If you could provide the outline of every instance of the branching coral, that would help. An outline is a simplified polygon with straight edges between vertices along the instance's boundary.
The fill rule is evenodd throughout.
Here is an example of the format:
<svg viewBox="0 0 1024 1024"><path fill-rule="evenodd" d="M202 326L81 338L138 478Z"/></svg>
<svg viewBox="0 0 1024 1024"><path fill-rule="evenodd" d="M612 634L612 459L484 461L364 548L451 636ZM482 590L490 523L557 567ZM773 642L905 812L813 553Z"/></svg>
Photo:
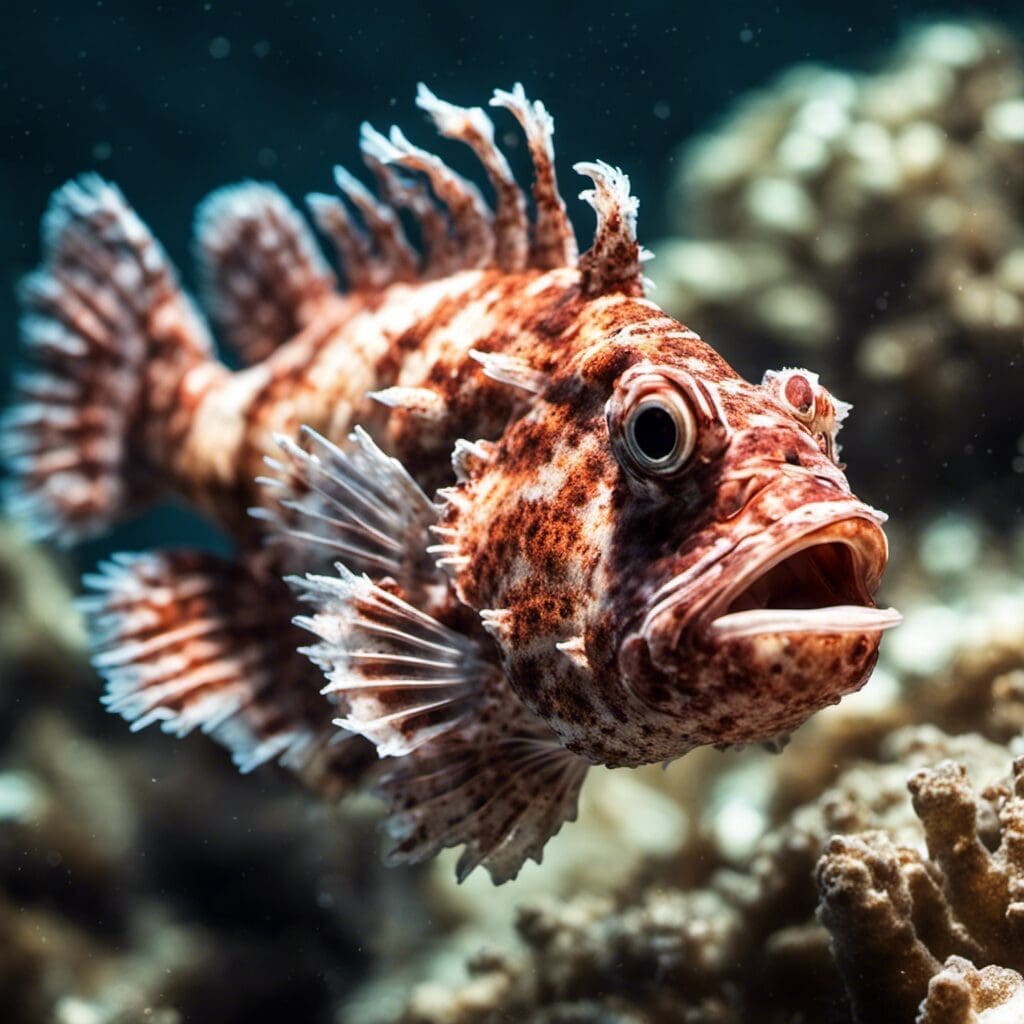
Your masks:
<svg viewBox="0 0 1024 1024"><path fill-rule="evenodd" d="M875 831L856 836L837 836L830 841L817 867L821 920L831 933L833 951L846 984L857 1021L910 1020L921 1005L921 1020L964 1024L999 1006L1024 1004L1019 970L1024 969L1024 767L1024 757L1014 761L1012 783L990 785L979 793L972 788L965 766L949 760L915 772L907 784L927 842L928 858L913 847L897 846L887 833Z"/></svg>
<svg viewBox="0 0 1024 1024"><path fill-rule="evenodd" d="M953 955L930 981L927 995L916 1024L1011 1024L1024 1018L1024 979L1015 971L990 965L978 971L970 961Z"/></svg>
<svg viewBox="0 0 1024 1024"><path fill-rule="evenodd" d="M481 956L470 961L470 979L462 984L421 986L414 993L403 1020L411 1024L491 1024L510 1019L529 1021L723 1021L772 1022L811 1019L847 1024L851 1018L829 951L828 931L813 921L816 897L812 879L816 862L835 833L847 833L831 843L825 858L833 918L822 918L846 944L836 957L843 970L867 977L881 990L879 963L899 964L905 979L883 991L871 1008L886 1007L888 1016L861 1019L911 1020L943 958L955 954L980 958L981 945L948 910L936 870L914 852L925 840L906 785L907 770L954 756L986 783L996 783L1005 770L1005 751L977 736L950 737L931 727L904 729L886 742L882 761L851 767L820 797L798 809L765 837L743 869L718 869L704 887L688 891L660 887L618 902L584 896L559 903L549 902L524 910L517 925L522 947L517 953ZM867 914L864 893L873 896Z"/></svg>

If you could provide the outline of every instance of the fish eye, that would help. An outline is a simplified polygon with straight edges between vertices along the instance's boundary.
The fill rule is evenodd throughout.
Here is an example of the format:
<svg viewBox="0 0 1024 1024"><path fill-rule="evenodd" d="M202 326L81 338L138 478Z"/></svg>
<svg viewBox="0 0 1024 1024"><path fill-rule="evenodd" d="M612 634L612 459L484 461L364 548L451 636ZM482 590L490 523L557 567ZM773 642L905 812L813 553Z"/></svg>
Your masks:
<svg viewBox="0 0 1024 1024"><path fill-rule="evenodd" d="M685 463L693 453L696 435L696 426L692 412L682 396L667 395L644 398L628 415L625 426L626 448L637 467L647 472L662 473L672 472Z"/></svg>

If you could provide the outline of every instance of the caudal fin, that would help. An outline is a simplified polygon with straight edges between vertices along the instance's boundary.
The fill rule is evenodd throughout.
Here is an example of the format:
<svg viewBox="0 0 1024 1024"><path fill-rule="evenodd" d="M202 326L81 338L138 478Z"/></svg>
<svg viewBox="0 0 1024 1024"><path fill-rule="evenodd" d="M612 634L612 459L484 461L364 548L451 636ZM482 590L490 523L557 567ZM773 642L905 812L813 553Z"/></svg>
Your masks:
<svg viewBox="0 0 1024 1024"><path fill-rule="evenodd" d="M185 371L210 359L211 345L206 328L179 286L176 273L158 243L115 186L92 174L70 182L55 193L43 222L43 263L22 284L20 298L24 313L21 323L26 365L15 379L13 404L0 423L0 452L9 474L3 499L7 513L22 522L33 537L67 544L95 534L160 491L164 456L174 440L167 435L178 386Z"/></svg>

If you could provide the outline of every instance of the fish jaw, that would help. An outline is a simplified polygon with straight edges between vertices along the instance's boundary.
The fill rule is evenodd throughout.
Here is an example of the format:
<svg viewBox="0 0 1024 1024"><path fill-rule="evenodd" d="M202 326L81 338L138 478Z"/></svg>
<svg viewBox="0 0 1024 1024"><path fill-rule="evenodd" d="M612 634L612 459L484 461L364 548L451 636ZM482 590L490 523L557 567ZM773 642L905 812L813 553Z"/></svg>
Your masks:
<svg viewBox="0 0 1024 1024"><path fill-rule="evenodd" d="M887 542L880 526L885 517L852 498L801 505L767 528L742 540L697 574L682 572L661 586L640 625L620 648L619 669L634 694L685 720L686 743L732 745L773 739L794 729L815 712L863 686L875 663L882 634L901 622L895 609L875 607L873 596L887 561Z"/></svg>

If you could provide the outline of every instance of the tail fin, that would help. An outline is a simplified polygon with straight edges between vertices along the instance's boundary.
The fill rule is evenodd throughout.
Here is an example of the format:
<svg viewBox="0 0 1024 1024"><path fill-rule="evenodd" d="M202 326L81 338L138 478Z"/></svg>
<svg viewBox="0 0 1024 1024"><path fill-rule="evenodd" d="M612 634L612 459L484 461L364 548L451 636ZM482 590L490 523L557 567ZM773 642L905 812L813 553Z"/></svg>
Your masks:
<svg viewBox="0 0 1024 1024"><path fill-rule="evenodd" d="M21 521L35 538L68 543L96 534L158 492L172 403L183 373L210 358L211 346L207 330L178 284L177 277L164 252L115 186L93 174L65 184L53 197L43 223L43 264L23 282L20 296L24 314L21 325L29 366L16 377L14 403L0 425L0 451L10 475L4 496L7 512Z"/></svg>

